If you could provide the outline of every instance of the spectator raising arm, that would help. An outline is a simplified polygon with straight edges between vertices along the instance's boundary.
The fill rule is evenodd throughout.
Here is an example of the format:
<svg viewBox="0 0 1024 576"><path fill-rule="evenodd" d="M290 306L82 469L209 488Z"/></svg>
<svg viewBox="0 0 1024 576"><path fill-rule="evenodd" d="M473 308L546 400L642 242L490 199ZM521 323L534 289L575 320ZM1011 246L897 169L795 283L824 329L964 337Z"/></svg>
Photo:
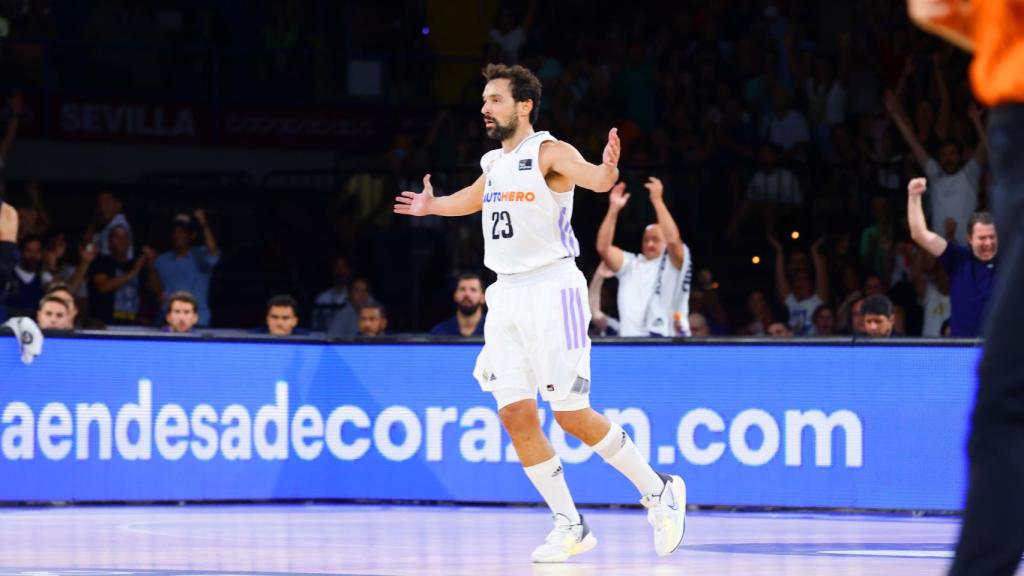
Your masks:
<svg viewBox="0 0 1024 576"><path fill-rule="evenodd" d="M678 227L664 201L664 187L660 179L651 176L644 186L649 190L651 203L656 213L658 223L664 234L671 263L677 269L681 269L683 265L685 256L684 245Z"/></svg>
<svg viewBox="0 0 1024 576"><path fill-rule="evenodd" d="M891 91L887 91L884 96L885 105L894 123L909 147L922 170L926 170L929 159L929 155L918 139L896 96Z"/></svg>
<svg viewBox="0 0 1024 576"><path fill-rule="evenodd" d="M784 304L791 293L791 288L786 275L785 266L785 254L782 246L772 235L767 238L775 250L775 283L777 296L780 302Z"/></svg>
<svg viewBox="0 0 1024 576"><path fill-rule="evenodd" d="M609 196L609 208L599 228L597 236L597 251L603 261L613 273L618 272L622 266L624 259L623 250L613 245L616 225L618 215L629 199L630 194L625 193L626 186L624 182L620 182L611 189Z"/></svg>
<svg viewBox="0 0 1024 576"><path fill-rule="evenodd" d="M79 262L72 276L68 281L68 287L72 294L77 294L85 279L91 265L98 255L98 249L90 243L79 247ZM63 252L63 248L59 250Z"/></svg>
<svg viewBox="0 0 1024 576"><path fill-rule="evenodd" d="M935 134L942 140L948 139L951 111L950 96L943 72L942 65L942 57L940 51L936 51L932 54L933 74L940 98L940 104L937 119L935 125Z"/></svg>
<svg viewBox="0 0 1024 576"><path fill-rule="evenodd" d="M216 240L208 223L204 210L198 208L194 213L195 220L202 230L204 241L210 256L215 257L219 256L219 249Z"/></svg>
<svg viewBox="0 0 1024 576"><path fill-rule="evenodd" d="M911 236L915 243L934 256L941 256L945 251L948 245L948 241L928 229L923 209L922 198L928 185L925 178L914 178L908 185L908 219Z"/></svg>

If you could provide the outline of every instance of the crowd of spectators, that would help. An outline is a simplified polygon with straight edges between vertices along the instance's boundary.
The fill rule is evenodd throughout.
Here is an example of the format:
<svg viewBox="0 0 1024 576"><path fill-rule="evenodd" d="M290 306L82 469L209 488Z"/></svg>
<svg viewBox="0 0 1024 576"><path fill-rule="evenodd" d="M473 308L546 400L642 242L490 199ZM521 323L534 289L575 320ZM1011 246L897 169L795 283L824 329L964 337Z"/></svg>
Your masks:
<svg viewBox="0 0 1024 576"><path fill-rule="evenodd" d="M526 64L545 82L538 126L575 145L588 158L599 157L607 128L617 126L623 141L623 188L658 181L658 199L626 205L622 189L608 196L577 193L574 227L584 246L579 263L591 279L592 334L725 336L942 335L974 336L997 262L995 229L978 211L987 206L983 111L972 101L966 81L967 56L919 32L907 20L903 3L880 0L813 2L809 0L687 1L652 13L637 9L609 22L597 6L581 13L566 4L530 2L486 4L479 12L460 16L487 34L465 37L469 54L446 53L442 38L425 27L399 39L423 48L429 57L408 74L394 74L387 90L412 102L444 103L425 126L399 129L379 164L393 184L409 190L430 167L444 168L434 178L442 193L476 170L480 155L495 144L484 139L478 113L479 65L445 60L452 55ZM97 216L80 239L51 227L40 187L31 186L28 200L19 204L18 261L5 285L7 314L61 316L46 286L61 286L73 296L67 311L75 326L219 327L209 296L211 278L223 255L203 209L175 215L163 253L135 239L121 197L107 191L97 196ZM275 295L267 306L267 332L277 336L301 328L339 338L394 332L479 335L485 322L487 273L480 269L479 223L472 219L400 221L387 218L391 193L374 179L352 179L344 192L359 201L346 204L353 217L380 237L404 228L443 237L445 286L431 302L446 302L454 292L455 316L431 329L440 309L419 326L387 313L402 304L388 285L398 279L365 266L363 237L349 236L324 271L331 286L306 302ZM667 259L689 291L685 300L652 307L647 280L630 287L637 277L656 278L659 260ZM264 30L268 44L306 42L293 28L311 20L299 2L271 2L281 22ZM0 151L4 159L17 130L21 99L11 98L11 118ZM196 321L171 321L172 307L190 307ZM47 8L31 20L45 33ZM926 176L928 193L907 184ZM388 296L375 299L370 283ZM671 330L651 329L659 319ZM287 70L287 61L266 64Z"/></svg>

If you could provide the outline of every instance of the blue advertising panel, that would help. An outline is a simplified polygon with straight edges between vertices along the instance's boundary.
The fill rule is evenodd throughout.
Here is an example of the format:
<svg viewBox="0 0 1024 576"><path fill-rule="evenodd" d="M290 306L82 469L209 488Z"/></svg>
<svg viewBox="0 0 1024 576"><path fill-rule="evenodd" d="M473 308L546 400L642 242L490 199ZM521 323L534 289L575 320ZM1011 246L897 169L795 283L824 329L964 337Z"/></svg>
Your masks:
<svg viewBox="0 0 1024 576"><path fill-rule="evenodd" d="M491 396L480 391L471 374L479 344L335 344L79 338L48 338L43 355L27 366L20 362L13 337L0 338L0 501L129 501L229 499L379 499L514 502L538 502L501 427ZM694 504L944 510L961 508L966 468L964 446L979 350L969 347L813 345L647 345L599 344L592 351L592 405L623 425L657 469L683 475ZM636 490L588 448L562 432L542 404L542 421L565 465L570 488L580 503L637 503Z"/></svg>

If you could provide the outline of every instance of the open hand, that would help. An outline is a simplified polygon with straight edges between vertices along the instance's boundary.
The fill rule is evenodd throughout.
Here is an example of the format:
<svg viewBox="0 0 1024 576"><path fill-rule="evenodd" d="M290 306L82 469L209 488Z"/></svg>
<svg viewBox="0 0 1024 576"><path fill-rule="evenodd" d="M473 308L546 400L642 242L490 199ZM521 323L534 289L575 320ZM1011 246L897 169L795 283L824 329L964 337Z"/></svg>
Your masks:
<svg viewBox="0 0 1024 576"><path fill-rule="evenodd" d="M618 182L611 190L609 194L609 207L619 211L627 204L630 194L625 193L626 185L624 182Z"/></svg>
<svg viewBox="0 0 1024 576"><path fill-rule="evenodd" d="M394 213L415 216L425 216L429 214L430 204L434 197L433 190L430 180L430 174L426 174L423 180L424 187L422 193L417 193L409 191L403 191L400 195L395 198Z"/></svg>
<svg viewBox="0 0 1024 576"><path fill-rule="evenodd" d="M608 141L604 149L602 159L603 164L613 167L616 167L618 163L621 151L621 143L617 133L617 128L612 128L609 132L608 137Z"/></svg>

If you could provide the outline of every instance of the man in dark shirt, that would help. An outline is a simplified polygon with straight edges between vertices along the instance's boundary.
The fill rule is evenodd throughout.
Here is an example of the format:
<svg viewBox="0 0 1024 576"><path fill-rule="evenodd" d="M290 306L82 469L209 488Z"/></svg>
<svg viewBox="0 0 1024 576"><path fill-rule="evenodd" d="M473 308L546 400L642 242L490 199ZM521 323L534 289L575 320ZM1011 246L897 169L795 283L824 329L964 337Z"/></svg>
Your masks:
<svg viewBox="0 0 1024 576"><path fill-rule="evenodd" d="M951 310L950 326L953 337L972 338L980 336L985 309L991 297L996 273L996 255L998 246L995 222L991 214L984 212L975 213L969 220L967 230L967 246L954 245L927 228L922 207L922 197L927 186L925 178L915 178L908 186L908 217L912 239L929 253L939 258L949 277Z"/></svg>
<svg viewBox="0 0 1024 576"><path fill-rule="evenodd" d="M29 235L22 238L18 245L18 250L20 257L7 284L6 302L7 312L11 317L18 316L34 316L40 301L45 294L45 286L52 280L52 276L43 269L42 260L43 254L41 237Z"/></svg>
<svg viewBox="0 0 1024 576"><path fill-rule="evenodd" d="M484 298L484 293L482 281L478 275L471 273L464 273L459 278L453 299L457 307L456 315L434 326L430 331L430 335L467 336L483 336L484 332L485 316L483 312Z"/></svg>
<svg viewBox="0 0 1024 576"><path fill-rule="evenodd" d="M116 226L107 233L109 254L99 254L89 269L90 299L90 315L108 325L128 325L138 323L144 287L150 291L154 299L158 299L162 293L162 287L154 266L157 255L155 251L149 247L143 248L143 254L133 259L130 233L126 227Z"/></svg>

